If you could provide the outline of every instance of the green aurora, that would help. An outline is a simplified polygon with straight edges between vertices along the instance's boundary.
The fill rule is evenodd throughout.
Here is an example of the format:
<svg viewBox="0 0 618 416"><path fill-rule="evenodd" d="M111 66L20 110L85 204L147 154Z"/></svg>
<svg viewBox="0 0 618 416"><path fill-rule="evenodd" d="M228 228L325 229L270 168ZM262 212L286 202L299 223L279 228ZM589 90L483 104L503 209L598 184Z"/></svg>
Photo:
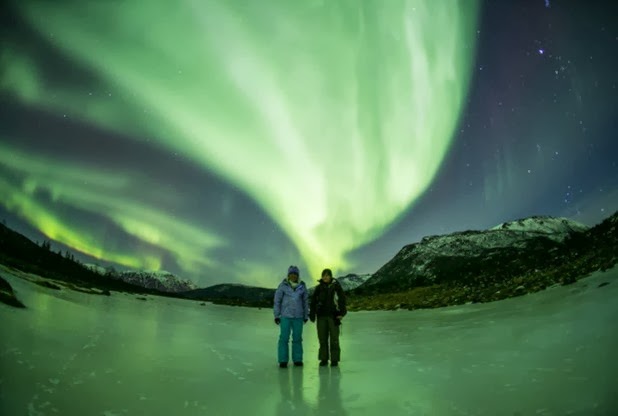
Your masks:
<svg viewBox="0 0 618 416"><path fill-rule="evenodd" d="M156 186L134 176L116 172L97 172L90 166L77 166L58 160L49 160L28 155L16 149L0 144L0 165L8 168L19 177L24 178L20 187L0 177L0 192L6 196L2 202L8 209L21 215L50 238L98 259L102 259L134 268L152 270L161 268L161 260L153 248L158 247L172 254L184 270L193 274L211 262L204 253L223 244L218 237L179 219L174 218L152 204L138 203L130 196L142 188ZM145 247L133 253L103 249L98 234L86 227L76 228L67 215L63 215L59 203L87 212L101 213L113 223L130 235L144 242ZM38 190L43 190L51 194L51 203L56 209L51 209L36 199Z"/></svg>
<svg viewBox="0 0 618 416"><path fill-rule="evenodd" d="M46 82L43 66L16 45L4 48L1 87L29 105L76 118L139 140L149 140L172 152L177 152L244 191L282 228L298 249L313 276L326 265L338 270L350 266L346 254L376 239L414 204L431 183L448 150L466 97L474 55L478 5L476 1L393 0L387 1L144 1L70 1L58 6L46 1L25 1L16 5L28 23L76 64L91 71L99 81L95 100L68 79L62 85ZM131 202L131 177L94 171L89 166L55 166L54 173L36 167L51 164L22 153L20 163L10 163L15 157L1 157L0 165L25 177L18 185L0 177L0 186L8 209L19 214L51 238L90 255L132 267L160 268L158 252L124 254L102 249L94 234L73 231L68 219L56 213L53 204L42 206L34 200L33 189L46 188L65 204L106 217L130 235L173 255L184 270L190 273L214 260L207 255L210 249L227 243L211 232L167 216L163 209ZM75 177L88 177L89 186L80 186ZM1 149L2 155L18 153L16 149Z"/></svg>

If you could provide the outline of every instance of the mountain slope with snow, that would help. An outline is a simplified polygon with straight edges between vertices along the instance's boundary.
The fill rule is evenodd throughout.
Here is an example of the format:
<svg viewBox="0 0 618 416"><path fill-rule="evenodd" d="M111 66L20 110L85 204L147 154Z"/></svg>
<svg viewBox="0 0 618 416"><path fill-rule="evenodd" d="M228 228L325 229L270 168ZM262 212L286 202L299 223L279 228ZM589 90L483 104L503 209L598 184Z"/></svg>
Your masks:
<svg viewBox="0 0 618 416"><path fill-rule="evenodd" d="M338 282L340 283L344 291L349 291L354 289L358 287L364 283L370 278L371 278L372 274L348 274L348 275L337 277Z"/></svg>
<svg viewBox="0 0 618 416"><path fill-rule="evenodd" d="M175 293L188 291L198 288L195 284L188 280L179 278L173 274L166 271L143 271L137 270L117 271L112 268L108 269L95 264L87 264L84 266L95 272L110 278L121 280L128 283L142 287L156 290L164 292Z"/></svg>
<svg viewBox="0 0 618 416"><path fill-rule="evenodd" d="M532 217L520 219L500 224L490 229L490 231L495 230L505 230L519 232L529 235L537 234L546 236L561 242L570 234L576 232L585 232L590 228L575 221L564 218L557 218L546 216L532 216Z"/></svg>
<svg viewBox="0 0 618 416"><path fill-rule="evenodd" d="M355 274L351 273L344 276L336 277L336 279L342 287L345 292L350 291L359 287L369 279L373 275L369 274ZM308 285L308 290L311 295L315 289L317 285L317 280L313 285Z"/></svg>
<svg viewBox="0 0 618 416"><path fill-rule="evenodd" d="M171 273L163 271L124 271L118 273L117 277L126 282L161 291L168 292L177 293L195 289L196 285L188 280L179 278Z"/></svg>
<svg viewBox="0 0 618 416"><path fill-rule="evenodd" d="M587 232L589 227L567 219L547 217L532 217L501 224L486 231L464 231L445 235L424 237L420 242L405 246L386 264L381 268L364 284L360 287L360 291L372 290L382 292L456 281L463 283L468 282L472 284L480 280L487 281L495 281L558 264L561 260L560 254L569 249L564 241Z"/></svg>

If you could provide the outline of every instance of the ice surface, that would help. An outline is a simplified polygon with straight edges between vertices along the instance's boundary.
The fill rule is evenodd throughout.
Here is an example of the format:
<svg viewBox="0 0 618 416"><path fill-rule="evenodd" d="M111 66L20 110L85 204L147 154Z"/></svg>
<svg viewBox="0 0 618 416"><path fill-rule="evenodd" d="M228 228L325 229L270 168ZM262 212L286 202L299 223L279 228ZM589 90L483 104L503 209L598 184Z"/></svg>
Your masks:
<svg viewBox="0 0 618 416"><path fill-rule="evenodd" d="M276 342L279 330L272 322L271 311L151 297L145 302L132 295L113 293L111 297L50 290L2 273L29 309L19 310L0 304L0 415L381 415L509 415L618 415L618 330L618 268L610 272L600 273L567 287L555 287L544 292L495 303L469 305L432 310L351 313L345 318L342 337L342 357L341 368L317 367L317 340L314 324L305 325L305 368L278 369L276 365Z"/></svg>

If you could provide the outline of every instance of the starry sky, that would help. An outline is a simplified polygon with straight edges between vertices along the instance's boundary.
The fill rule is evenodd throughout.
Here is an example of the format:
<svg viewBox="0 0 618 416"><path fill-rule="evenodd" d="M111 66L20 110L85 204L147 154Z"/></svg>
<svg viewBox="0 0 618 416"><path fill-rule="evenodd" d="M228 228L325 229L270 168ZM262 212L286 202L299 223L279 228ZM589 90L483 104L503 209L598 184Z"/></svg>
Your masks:
<svg viewBox="0 0 618 416"><path fill-rule="evenodd" d="M274 287L291 263L301 266L301 279L318 279L321 268L330 267L337 274L374 272L406 245L429 235L484 228L531 215L562 216L593 226L618 209L618 89L618 6L605 1L473 1L394 0L340 1L239 0L122 2L27 0L1 3L0 17L0 215L8 225L35 241L51 240L53 249L70 250L83 262L125 268L169 271L203 286L226 282Z"/></svg>

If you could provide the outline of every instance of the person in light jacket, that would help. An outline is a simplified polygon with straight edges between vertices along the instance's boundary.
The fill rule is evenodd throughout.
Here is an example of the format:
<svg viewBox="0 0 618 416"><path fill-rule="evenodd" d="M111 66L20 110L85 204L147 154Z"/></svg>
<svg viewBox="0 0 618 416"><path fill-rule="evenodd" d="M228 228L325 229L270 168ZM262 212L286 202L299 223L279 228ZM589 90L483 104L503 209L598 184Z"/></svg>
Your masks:
<svg viewBox="0 0 618 416"><path fill-rule="evenodd" d="M302 339L303 325L308 321L309 315L309 307L308 292L305 283L300 279L298 266L289 266L288 271L287 278L281 282L275 292L274 299L274 320L276 324L280 326L280 334L278 342L278 357L279 367L286 368L289 360L289 344L290 332L292 335L292 360L295 366L303 366L303 352Z"/></svg>

